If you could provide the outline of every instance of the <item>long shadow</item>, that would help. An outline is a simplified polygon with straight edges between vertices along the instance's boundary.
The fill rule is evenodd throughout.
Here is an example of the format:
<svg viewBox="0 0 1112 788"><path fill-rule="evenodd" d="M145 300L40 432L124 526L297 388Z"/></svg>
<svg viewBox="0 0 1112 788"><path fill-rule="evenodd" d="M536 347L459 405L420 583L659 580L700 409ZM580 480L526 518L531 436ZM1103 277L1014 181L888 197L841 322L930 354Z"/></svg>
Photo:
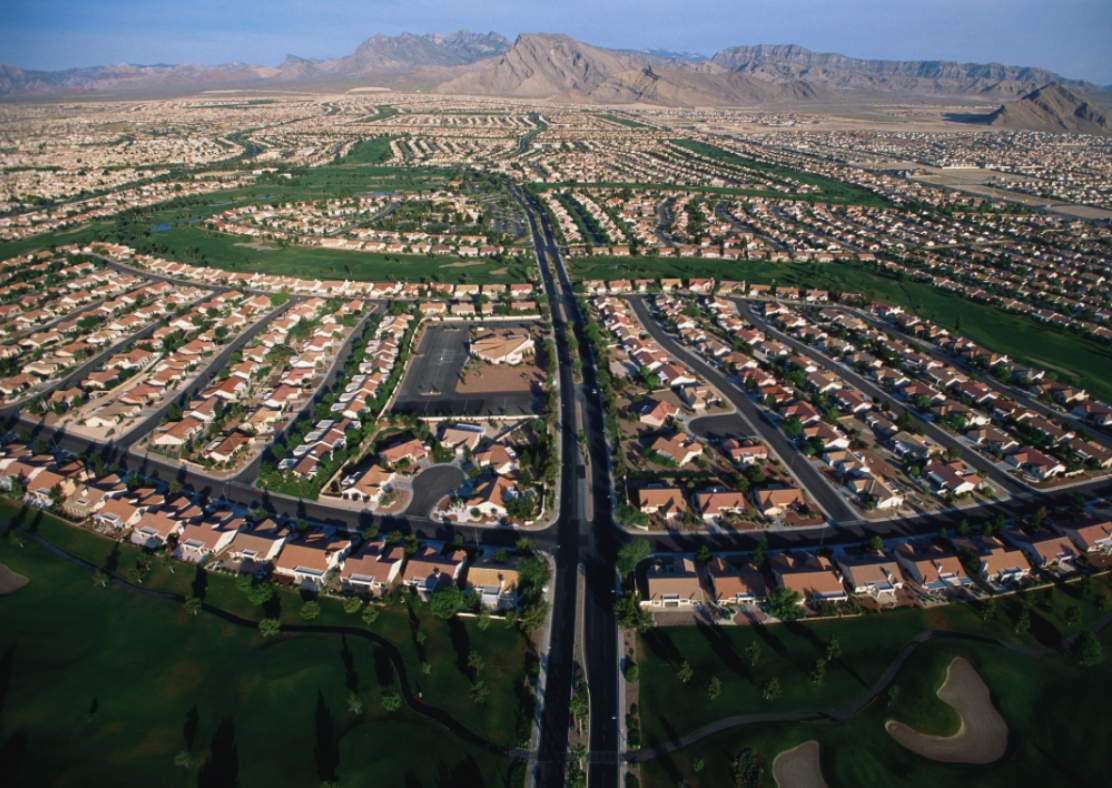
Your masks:
<svg viewBox="0 0 1112 788"><path fill-rule="evenodd" d="M394 665L391 660L391 656L386 649L378 647L373 649L376 678L380 686L384 689L391 686L394 682L395 676Z"/></svg>
<svg viewBox="0 0 1112 788"><path fill-rule="evenodd" d="M646 644L657 658L678 664L682 661L680 652L672 640L670 635L664 633L655 627L643 635Z"/></svg>
<svg viewBox="0 0 1112 788"><path fill-rule="evenodd" d="M202 566L198 565L196 569L195 576L191 584L191 592L194 597L203 600L207 591L207 570Z"/></svg>
<svg viewBox="0 0 1112 788"><path fill-rule="evenodd" d="M753 628L759 638L765 642L778 656L783 657L787 655L787 649L776 635L771 632L768 627L758 624L754 624Z"/></svg>
<svg viewBox="0 0 1112 788"><path fill-rule="evenodd" d="M470 640L463 622L457 616L453 616L448 622L449 636L457 656L457 668L465 675L470 675L470 669L467 663L470 652Z"/></svg>
<svg viewBox="0 0 1112 788"><path fill-rule="evenodd" d="M185 723L183 729L183 734L186 744L186 748L190 750L193 748L194 741L199 728L200 718L198 706L195 704L187 713Z"/></svg>
<svg viewBox="0 0 1112 788"><path fill-rule="evenodd" d="M315 715L315 733L316 743L314 752L319 778L323 781L334 781L339 767L340 756L338 744L335 734L335 721L325 702L322 692L318 692L318 697Z"/></svg>
<svg viewBox="0 0 1112 788"><path fill-rule="evenodd" d="M348 646L346 635L341 635L342 648L341 651L341 658L344 664L345 670L345 685L350 692L357 692L359 684L358 674L355 669L354 656Z"/></svg>
<svg viewBox="0 0 1112 788"><path fill-rule="evenodd" d="M752 682L754 681L752 675L745 662L735 649L728 636L721 627L709 626L703 623L697 623L696 627L698 632L707 640L716 656L732 671Z"/></svg>
<svg viewBox="0 0 1112 788"><path fill-rule="evenodd" d="M19 772L26 757L29 741L27 734L21 731L16 731L0 748L0 773L4 776L5 784L17 788L24 783L19 782Z"/></svg>
<svg viewBox="0 0 1112 788"><path fill-rule="evenodd" d="M441 763L438 768L437 786L444 788L469 788L473 786L480 788L486 784L479 766L473 756L469 756L451 767Z"/></svg>
<svg viewBox="0 0 1112 788"><path fill-rule="evenodd" d="M14 668L14 662L17 644L15 640L5 651L2 657L0 657L0 720L2 720L2 716L5 699L10 687L11 678Z"/></svg>
<svg viewBox="0 0 1112 788"><path fill-rule="evenodd" d="M198 788L238 788L238 776L239 760L234 723L230 717L224 719L212 738L209 758L199 768L197 784Z"/></svg>
<svg viewBox="0 0 1112 788"><path fill-rule="evenodd" d="M421 782L413 772L408 772L404 775L403 782L404 788L423 788L423 784Z"/></svg>

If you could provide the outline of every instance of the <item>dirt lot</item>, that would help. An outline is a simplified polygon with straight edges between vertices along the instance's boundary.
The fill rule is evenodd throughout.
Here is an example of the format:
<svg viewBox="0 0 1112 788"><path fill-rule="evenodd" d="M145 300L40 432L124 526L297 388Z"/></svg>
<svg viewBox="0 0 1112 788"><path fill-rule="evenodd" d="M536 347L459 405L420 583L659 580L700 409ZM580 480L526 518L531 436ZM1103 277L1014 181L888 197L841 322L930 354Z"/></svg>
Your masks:
<svg viewBox="0 0 1112 788"><path fill-rule="evenodd" d="M822 774L820 764L820 746L817 741L812 740L780 754L774 759L772 773L779 788L828 788Z"/></svg>
<svg viewBox="0 0 1112 788"><path fill-rule="evenodd" d="M454 390L458 394L478 394L508 392L514 393L531 391L542 394L545 377L543 371L535 364L528 361L517 366L482 363L468 365L466 377L466 382L458 382Z"/></svg>
<svg viewBox="0 0 1112 788"><path fill-rule="evenodd" d="M957 734L948 738L924 735L896 721L889 721L886 726L889 733L902 745L913 752L935 761L950 763L988 764L1000 759L1006 753L1008 730L1006 723L992 704L988 687L968 661L960 657L954 659L947 672L947 679L937 693L940 699L954 708L961 718L961 726Z"/></svg>

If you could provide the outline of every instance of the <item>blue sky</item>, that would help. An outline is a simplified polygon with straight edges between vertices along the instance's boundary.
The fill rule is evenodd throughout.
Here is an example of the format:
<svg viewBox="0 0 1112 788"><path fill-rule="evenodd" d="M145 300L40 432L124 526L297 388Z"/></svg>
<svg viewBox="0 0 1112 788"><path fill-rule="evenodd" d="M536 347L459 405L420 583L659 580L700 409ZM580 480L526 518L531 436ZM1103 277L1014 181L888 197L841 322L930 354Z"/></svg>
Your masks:
<svg viewBox="0 0 1112 788"><path fill-rule="evenodd" d="M732 45L796 43L811 49L865 58L991 62L1047 68L1072 78L1112 85L1112 0L801 0L563 0L540 3L518 0L334 0L310 3L285 0L197 0L171 3L137 0L4 0L0 23L0 61L26 68L51 70L111 63L222 63L234 60L277 66L288 52L309 58L349 55L361 41L380 31L384 34L495 30L511 38L522 32L562 32L597 46L665 49L706 53Z"/></svg>

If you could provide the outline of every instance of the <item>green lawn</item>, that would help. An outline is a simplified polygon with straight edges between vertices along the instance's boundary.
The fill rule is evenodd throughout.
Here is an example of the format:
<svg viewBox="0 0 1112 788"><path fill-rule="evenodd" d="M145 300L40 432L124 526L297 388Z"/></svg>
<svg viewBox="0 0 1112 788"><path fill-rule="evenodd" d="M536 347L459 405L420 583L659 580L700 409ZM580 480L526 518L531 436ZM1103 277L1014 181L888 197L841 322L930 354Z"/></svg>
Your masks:
<svg viewBox="0 0 1112 788"><path fill-rule="evenodd" d="M391 140L399 138L396 136L381 136L363 140L354 145L347 155L337 163L344 164L380 164L390 159L392 155L390 144Z"/></svg>
<svg viewBox="0 0 1112 788"><path fill-rule="evenodd" d="M149 241L158 245L159 253L195 265L205 262L210 266L236 272L259 272L300 277L305 279L326 278L384 282L391 278L401 281L436 281L458 283L512 283L525 281L534 270L533 263L501 263L488 258L462 259L445 255L438 256L345 251L294 245L280 249L275 243L243 236L210 232L194 225L185 225L150 234ZM265 248L251 248L247 244L260 243ZM464 261L464 266L450 267Z"/></svg>
<svg viewBox="0 0 1112 788"><path fill-rule="evenodd" d="M821 198L833 202L867 205L882 207L888 204L874 193L864 188L819 175L745 157L702 142L683 139L671 139L672 144L705 157L728 164L766 173L770 176L789 179L802 183L816 186L822 190Z"/></svg>
<svg viewBox="0 0 1112 788"><path fill-rule="evenodd" d="M0 562L31 579L30 585L0 600L0 655L7 654L10 681L0 714L0 761L12 755L12 743L26 737L23 778L26 785L99 785L106 765L114 770L113 782L140 785L193 785L197 776L173 765L174 756L186 746L183 731L194 708L198 719L192 752L199 761L208 757L226 719L234 726L241 785L320 784L314 752L319 738L338 749L341 784L442 785L453 772L475 775L473 784L501 784L511 764L462 742L431 721L406 709L386 713L380 700L398 681L383 651L365 639L324 634L286 634L266 642L253 630L235 626L205 612L192 618L175 602L136 596L116 587L95 586L92 575L24 538L22 547L0 540ZM445 709L469 729L496 743L513 747L525 662L524 642L515 631L497 622L484 632L458 618L446 623L432 618L423 603L407 602L381 614L370 629L395 644L403 656L413 691L423 693L425 702ZM27 517L27 525L65 549L102 565L112 550L111 542L45 517ZM253 619L261 617L227 576L209 572L204 578L205 600ZM485 707L471 704L465 659L472 649L486 658L482 676L493 691ZM143 585L183 593L198 580L194 568L177 564L175 574L158 567ZM322 613L312 624L362 627L358 614L346 615L337 601L322 599ZM283 624L304 624L297 613L302 603L294 593L279 594ZM120 574L133 564L138 552L124 546L116 557ZM353 688L365 704L362 714L350 712L346 700ZM418 628L429 636L422 648L414 637ZM433 664L431 676L422 675L421 661Z"/></svg>
<svg viewBox="0 0 1112 788"><path fill-rule="evenodd" d="M642 784L654 788L673 786L684 780L690 788L733 785L729 762L744 747L754 748L765 762L763 787L774 788L770 767L776 755L811 739L820 742L823 776L831 788L866 788L897 785L912 788L935 788L940 785L1010 786L1019 785L1062 785L1095 786L1107 783L1108 755L1099 743L1112 737L1112 723L1104 699L1112 688L1112 660L1093 668L1083 668L1069 655L1033 658L988 643L933 641L917 649L896 678L901 694L892 706L883 695L849 722L838 724L764 724L733 729L710 736L676 753L649 761L641 768ZM1011 730L1010 750L1001 762L984 766L942 764L918 756L898 745L884 729L884 722L895 718L927 734L952 735L959 726L957 714L934 694L945 678L946 668L956 655L970 660L992 691L992 698ZM1106 629L1100 638L1106 654L1112 653L1112 633ZM697 775L691 770L695 760L702 760L706 767Z"/></svg>
<svg viewBox="0 0 1112 788"><path fill-rule="evenodd" d="M1065 623L1065 608L1079 605L1086 625L1103 615L1089 599L1083 598L1076 583L1061 586L1053 602L1037 591L1029 634L1017 637L1013 626L1022 608L1013 596L998 598L998 616L986 622L975 608L964 604L927 609L911 608L842 620L780 624L767 627L657 627L643 637L641 653L640 707L646 746L654 746L687 735L715 721L748 712L803 712L828 710L851 702L876 682L915 635L928 629L964 632L1031 646L1054 646L1079 629ZM817 684L808 676L816 658L825 657L827 645L833 635L838 637L844 656L827 665L825 678ZM773 677L779 681L784 693L778 699L764 700L760 684ZM694 670L694 678L686 685L677 678L677 669L686 659ZM722 696L712 701L706 689L712 676L722 681ZM753 641L761 645L760 661L750 668L746 650ZM1109 591L1108 579L1102 577L1093 584L1099 591Z"/></svg>

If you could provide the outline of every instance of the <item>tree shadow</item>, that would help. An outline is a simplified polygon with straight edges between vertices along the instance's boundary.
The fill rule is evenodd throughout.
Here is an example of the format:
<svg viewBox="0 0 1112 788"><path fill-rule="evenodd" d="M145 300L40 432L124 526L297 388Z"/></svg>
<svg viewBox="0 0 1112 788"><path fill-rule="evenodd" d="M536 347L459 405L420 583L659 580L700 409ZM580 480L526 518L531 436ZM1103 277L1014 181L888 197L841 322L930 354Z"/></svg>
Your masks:
<svg viewBox="0 0 1112 788"><path fill-rule="evenodd" d="M448 622L449 636L457 656L457 668L466 676L470 676L470 669L467 663L470 652L470 639L462 620L457 616L453 616Z"/></svg>
<svg viewBox="0 0 1112 788"><path fill-rule="evenodd" d="M21 767L26 757L29 740L26 733L19 731L11 736L0 748L0 774L4 775L6 785L16 788L21 784L18 779Z"/></svg>
<svg viewBox="0 0 1112 788"><path fill-rule="evenodd" d="M199 728L200 720L199 710L196 703L187 713L183 730L183 734L186 744L186 748L192 750L194 741Z"/></svg>
<svg viewBox="0 0 1112 788"><path fill-rule="evenodd" d="M373 651L374 657L376 678L379 684L382 688L386 688L390 686L394 683L395 675L394 667L386 651L382 648L376 646Z"/></svg>
<svg viewBox="0 0 1112 788"><path fill-rule="evenodd" d="M212 738L209 757L199 768L197 784L198 788L238 788L238 751L234 723L230 717L224 719Z"/></svg>
<svg viewBox="0 0 1112 788"><path fill-rule="evenodd" d="M315 732L316 744L314 752L319 778L323 781L335 781L340 757L338 744L335 734L335 722L326 704L322 693L318 691L318 697L315 716Z"/></svg>
<svg viewBox="0 0 1112 788"><path fill-rule="evenodd" d="M207 591L207 578L208 572L203 566L198 565L196 569L195 575L191 585L191 593L195 598L203 600Z"/></svg>
<svg viewBox="0 0 1112 788"><path fill-rule="evenodd" d="M757 635L763 641L780 657L785 657L788 653L786 648L777 636L771 632L768 627L759 624L755 624L751 626Z"/></svg>
<svg viewBox="0 0 1112 788"><path fill-rule="evenodd" d="M697 623L696 627L698 632L708 641L714 653L726 666L730 670L752 682L754 680L747 665L735 648L731 640L721 627L707 625L703 623Z"/></svg>
<svg viewBox="0 0 1112 788"><path fill-rule="evenodd" d="M10 688L11 678L14 668L14 663L17 641L14 641L5 651L2 657L0 657L0 719L2 719L2 715L5 699Z"/></svg>
<svg viewBox="0 0 1112 788"><path fill-rule="evenodd" d="M421 782L413 772L407 772L404 776L403 780L404 788L423 788L423 784Z"/></svg>
<svg viewBox="0 0 1112 788"><path fill-rule="evenodd" d="M486 784L479 766L473 756L469 756L451 767L442 762L438 768L437 786L444 788L463 788L471 786L478 788Z"/></svg>
<svg viewBox="0 0 1112 788"><path fill-rule="evenodd" d="M104 567L105 571L112 573L116 572L119 566L120 550L120 542L114 542L112 549L105 561Z"/></svg>
<svg viewBox="0 0 1112 788"><path fill-rule="evenodd" d="M354 656L348 646L346 639L346 634L342 634L341 639L342 645L341 656L345 669L345 686L352 692L357 692L359 683L358 675L355 669Z"/></svg>
<svg viewBox="0 0 1112 788"><path fill-rule="evenodd" d="M643 635L645 643L657 658L678 664L681 660L681 656L670 635L663 632L656 628L654 628Z"/></svg>

